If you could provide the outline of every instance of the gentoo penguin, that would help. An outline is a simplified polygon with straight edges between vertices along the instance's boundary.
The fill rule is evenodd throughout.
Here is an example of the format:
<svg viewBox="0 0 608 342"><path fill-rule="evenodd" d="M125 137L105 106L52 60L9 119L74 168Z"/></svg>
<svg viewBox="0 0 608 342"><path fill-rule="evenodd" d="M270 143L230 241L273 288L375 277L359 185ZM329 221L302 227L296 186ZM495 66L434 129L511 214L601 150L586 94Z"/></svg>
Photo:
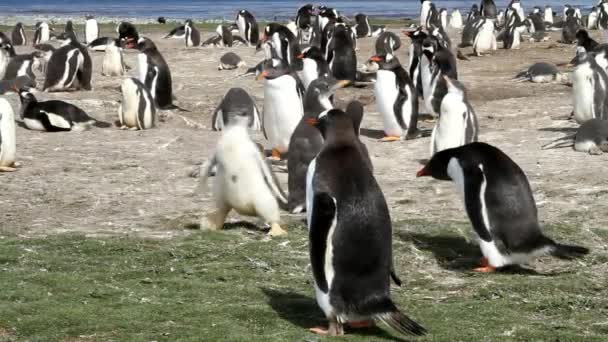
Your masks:
<svg viewBox="0 0 608 342"><path fill-rule="evenodd" d="M273 159L277 160L281 158L281 154L288 152L290 138L303 115L302 93L303 89L297 77L291 74L289 67L285 62L279 59L266 60L262 73L258 76L258 80L264 79L264 90L263 129L264 135L269 141L272 148L272 155Z"/></svg>
<svg viewBox="0 0 608 342"><path fill-rule="evenodd" d="M566 44L571 44L575 42L576 36L576 32L581 28L579 19L575 16L575 12L573 9L569 9L566 14L565 24L562 29L562 33L560 42Z"/></svg>
<svg viewBox="0 0 608 342"><path fill-rule="evenodd" d="M392 228L389 210L383 194L370 168L365 167L365 158L360 150L358 136L351 116L337 108L321 113L318 119L310 119L309 123L319 128L325 140L322 150L310 164L307 176L307 217L311 263L317 302L329 321L328 329L322 327L312 328L311 332L323 335L339 336L344 334L343 324L371 324L375 321L383 322L401 334L424 335L426 330L400 311L390 297L390 283L393 273L392 238Z"/></svg>
<svg viewBox="0 0 608 342"><path fill-rule="evenodd" d="M503 47L506 49L519 49L521 46L521 39L522 33L526 30L526 26L522 20L517 12L514 12L509 18L506 24L505 33L503 36Z"/></svg>
<svg viewBox="0 0 608 342"><path fill-rule="evenodd" d="M542 149L560 148L573 146L575 151L587 153L594 155L601 155L605 152L608 152L608 120L596 119L590 119L582 124L575 135L566 136L543 146Z"/></svg>
<svg viewBox="0 0 608 342"><path fill-rule="evenodd" d="M422 56L420 65L421 85L426 109L435 116L439 116L441 107L442 100L446 93L447 87L445 78L442 76L448 76L454 79L458 78L456 58L450 50L442 47L437 41L435 37L428 37L424 39L422 46Z"/></svg>
<svg viewBox="0 0 608 342"><path fill-rule="evenodd" d="M320 77L329 75L329 68L328 64L319 48L315 46L311 46L304 49L302 53L296 57L302 60L302 69L297 71L298 76L302 83L304 89L308 89L311 82Z"/></svg>
<svg viewBox="0 0 608 342"><path fill-rule="evenodd" d="M334 27L333 34L328 44L329 50L327 62L328 62L329 68L334 78L343 80L356 81L357 61L353 38L349 27L342 23L337 23Z"/></svg>
<svg viewBox="0 0 608 342"><path fill-rule="evenodd" d="M70 20L69 19L66 23L64 30L64 32L70 32L75 33L73 26L73 22Z"/></svg>
<svg viewBox="0 0 608 342"><path fill-rule="evenodd" d="M314 9L315 11L314 5L310 4L305 5L300 7L297 11L296 19L295 21L298 31L297 37L299 44L310 43L312 37L313 25Z"/></svg>
<svg viewBox="0 0 608 342"><path fill-rule="evenodd" d="M457 9L456 9L452 11L450 20L449 25L451 27L455 29L460 29L463 27L463 23L462 16L459 10Z"/></svg>
<svg viewBox="0 0 608 342"><path fill-rule="evenodd" d="M597 22L598 29L603 30L604 30L608 29L608 2L606 1L601 2L603 3L598 4L599 10Z"/></svg>
<svg viewBox="0 0 608 342"><path fill-rule="evenodd" d="M528 29L531 35L530 42L537 42L544 41L548 39L545 35L546 27L540 12L540 8L536 7L533 13L529 15L525 22L526 26L530 26Z"/></svg>
<svg viewBox="0 0 608 342"><path fill-rule="evenodd" d="M149 129L155 127L156 115L156 108L152 97L149 90L136 78L126 78L122 83L121 87L122 97L122 101L118 110L120 129L140 130Z"/></svg>
<svg viewBox="0 0 608 342"><path fill-rule="evenodd" d="M161 24L166 24L167 22L166 18L164 17L159 17L157 20L158 23Z"/></svg>
<svg viewBox="0 0 608 342"><path fill-rule="evenodd" d="M23 24L19 21L15 26L12 32L12 44L15 46L27 45L27 37L24 30Z"/></svg>
<svg viewBox="0 0 608 342"><path fill-rule="evenodd" d="M231 70L236 69L243 66L246 66L246 63L236 54L232 52L228 52L221 56L220 61L218 65L218 70Z"/></svg>
<svg viewBox="0 0 608 342"><path fill-rule="evenodd" d="M185 29L185 25L181 25L171 30L167 35L162 38L166 39L170 39L168 38L175 39L185 39L186 32Z"/></svg>
<svg viewBox="0 0 608 342"><path fill-rule="evenodd" d="M467 16L465 23L468 23L480 17L480 15L479 8L477 4L473 4Z"/></svg>
<svg viewBox="0 0 608 342"><path fill-rule="evenodd" d="M231 88L225 95L219 105L214 112L212 118L212 129L215 131L221 131L225 127L230 125L236 116L249 118L247 125L250 129L257 130L261 130L261 124L259 111L252 97L242 88Z"/></svg>
<svg viewBox="0 0 608 342"><path fill-rule="evenodd" d="M201 38L199 30L194 26L193 21L189 19L185 23L185 38L186 46L189 47L195 47L200 45L200 38Z"/></svg>
<svg viewBox="0 0 608 342"><path fill-rule="evenodd" d="M441 20L439 12L436 7L435 4L431 3L429 11L426 22L425 28L429 30L433 28L442 27L441 24Z"/></svg>
<svg viewBox="0 0 608 342"><path fill-rule="evenodd" d="M32 53L23 55L16 55L13 47L9 44L0 44L0 48L1 50L3 45L9 50L10 60L6 67L4 74L0 79L5 80L11 80L21 76L27 76L32 82L35 87L35 75L33 71L33 66L36 59L43 57L41 52L36 51Z"/></svg>
<svg viewBox="0 0 608 342"><path fill-rule="evenodd" d="M520 19L523 20L524 17L525 19L525 13L520 1L521 0L511 0L508 6L507 5L507 10L505 15L505 19L508 23L510 19L513 14L516 13L518 14Z"/></svg>
<svg viewBox="0 0 608 342"><path fill-rule="evenodd" d="M536 257L547 254L564 259L570 259L587 254L589 250L582 247L562 245L543 235L539 224L536 205L527 177L518 165L503 152L496 147L483 143L473 143L461 147L445 150L434 155L427 165L417 173L417 177L430 176L436 179L454 181L457 190L463 198L467 213L478 238L483 257L481 265L475 272L492 272L499 268L510 265L525 263Z"/></svg>
<svg viewBox="0 0 608 342"><path fill-rule="evenodd" d="M447 30L448 28L448 13L446 8L441 8L439 11L439 16L442 29Z"/></svg>
<svg viewBox="0 0 608 342"><path fill-rule="evenodd" d="M476 115L467 98L466 90L460 82L447 76L443 76L447 90L440 103L440 114L431 136L431 156L438 152L443 150L460 146L477 141L478 135L478 124Z"/></svg>
<svg viewBox="0 0 608 342"><path fill-rule="evenodd" d="M263 43L269 43L271 56L267 55L266 59L272 58L276 55L291 67L295 62L296 58L295 57L301 53L295 36L286 26L276 23L269 23L264 29L262 40Z"/></svg>
<svg viewBox="0 0 608 342"><path fill-rule="evenodd" d="M568 76L560 72L555 65L549 63L543 62L539 62L532 65L527 69L521 72L516 75L515 80L522 81L529 81L535 83L547 83L556 81L559 82L563 82L568 80Z"/></svg>
<svg viewBox="0 0 608 342"><path fill-rule="evenodd" d="M125 70L122 48L120 46L120 39L114 39L113 43L108 44L106 48L102 66L102 76L121 76L124 74Z"/></svg>
<svg viewBox="0 0 608 342"><path fill-rule="evenodd" d="M15 117L14 112L9 102L0 96L0 172L11 172L15 171L18 164L16 161L16 138Z"/></svg>
<svg viewBox="0 0 608 342"><path fill-rule="evenodd" d="M598 24L599 8L595 6L591 9L590 15L589 13L587 20L586 28L590 30L593 30L598 28Z"/></svg>
<svg viewBox="0 0 608 342"><path fill-rule="evenodd" d="M379 68L377 72L376 81L374 85L374 94L376 98L376 106L382 117L385 136L381 141L397 141L401 140L405 131L405 139L414 139L417 135L418 107L417 92L412 81L407 72L401 65L397 57L391 54L379 55L371 57L371 60L378 63Z"/></svg>
<svg viewBox="0 0 608 342"><path fill-rule="evenodd" d="M421 70L421 65L423 57L423 43L428 36L425 30L420 28L414 31L404 32L411 40L410 48L409 53L409 74L417 91L418 96L423 96L423 88Z"/></svg>
<svg viewBox="0 0 608 342"><path fill-rule="evenodd" d="M34 60L34 64L38 66L38 70L42 72L45 76L47 72L47 66L55 50L55 47L49 44L40 44L34 46L34 49L38 51L41 57Z"/></svg>
<svg viewBox="0 0 608 342"><path fill-rule="evenodd" d="M77 41L73 32L65 32L57 38L63 41L62 46L53 53L47 65L47 69L44 90L49 92L56 91L64 91L70 89L76 89L80 88L86 90L92 90L91 80L92 78L92 61L86 48Z"/></svg>
<svg viewBox="0 0 608 342"><path fill-rule="evenodd" d="M45 22L40 22L36 24L36 28L34 38L33 44L35 45L48 42L50 39L50 30L49 25Z"/></svg>
<svg viewBox="0 0 608 342"><path fill-rule="evenodd" d="M108 123L99 121L91 117L81 109L76 106L66 102L58 100L51 100L42 102L38 102L35 96L30 92L26 90L21 90L19 94L21 102L21 108L20 117L26 127L31 130L55 132L64 131L82 131L94 127L106 128L112 126Z"/></svg>
<svg viewBox="0 0 608 342"><path fill-rule="evenodd" d="M105 51L107 46L109 45L113 45L115 42L116 38L110 37L101 37L96 39L88 44L88 48L94 51L101 51L101 52Z"/></svg>
<svg viewBox="0 0 608 342"><path fill-rule="evenodd" d="M420 27L425 28L427 28L427 22L430 15L430 13L432 2L429 0L420 0L421 4L420 23Z"/></svg>
<svg viewBox="0 0 608 342"><path fill-rule="evenodd" d="M581 29L576 32L576 36L575 36L577 44L577 54L585 52L586 53L594 52L600 45L599 43L590 37L588 32L584 29Z"/></svg>
<svg viewBox="0 0 608 342"><path fill-rule="evenodd" d="M546 5L544 11L544 22L552 25L554 23L553 12L552 8L548 5Z"/></svg>
<svg viewBox="0 0 608 342"><path fill-rule="evenodd" d="M325 76L314 80L307 89L304 101L304 115L295 129L291 137L289 145L289 157L287 162L288 174L288 210L293 213L300 213L306 211L306 176L309 164L314 159L321 149L323 145L323 139L319 131L315 128L308 124L308 120L317 118L320 113L334 108L333 104L331 100L337 89L344 87L350 82L346 81L339 81Z"/></svg>
<svg viewBox="0 0 608 342"><path fill-rule="evenodd" d="M482 25L488 21L480 17L476 17L467 21L462 31L462 35L461 42L458 46L462 48L472 46L476 37L477 36ZM488 27L488 33L489 31L489 25Z"/></svg>
<svg viewBox="0 0 608 342"><path fill-rule="evenodd" d="M248 133L248 125L249 119L246 113L242 112L231 119L231 124L224 129L223 133L211 158L201 166L199 190L206 188L208 176L213 168L217 169L213 182L213 196L216 208L214 212L205 216L201 221L201 229L221 230L227 216L232 209L242 215L251 216L258 216L271 225L269 236L278 236L288 234L280 225L279 201L281 206L287 205L287 199L271 169L259 151L258 147L251 139Z"/></svg>
<svg viewBox="0 0 608 342"><path fill-rule="evenodd" d="M389 53L395 55L395 51L401 47L401 39L394 32L386 31L379 35L376 41L375 46L375 55L385 55Z"/></svg>
<svg viewBox="0 0 608 342"><path fill-rule="evenodd" d="M258 44L259 36L259 30L257 22L255 18L251 13L246 10L240 10L237 15L235 21L241 36L246 40L249 46L255 46Z"/></svg>
<svg viewBox="0 0 608 342"><path fill-rule="evenodd" d="M15 53L11 43L10 42L0 41L0 79L3 79L9 64L11 60L11 58Z"/></svg>
<svg viewBox="0 0 608 342"><path fill-rule="evenodd" d="M477 56L481 56L485 53L489 51L495 51L497 48L497 41L496 36L494 31L495 27L493 21L489 19L481 19L479 25L478 29L473 42L473 51Z"/></svg>
<svg viewBox="0 0 608 342"><path fill-rule="evenodd" d="M231 30L228 26L222 25L218 25L216 29L216 35L208 39L202 43L202 46L212 45L216 46L225 47L231 47L237 42L246 44L247 42L243 38L239 36L233 35Z"/></svg>
<svg viewBox="0 0 608 342"><path fill-rule="evenodd" d="M383 26L370 25L368 16L364 14L360 13L355 15L355 20L356 24L354 27L356 31L356 38L371 37L376 37L380 34L385 31L385 27Z"/></svg>
<svg viewBox="0 0 608 342"><path fill-rule="evenodd" d="M292 33L293 35L297 37L298 33L298 29L296 24L295 21L288 21L285 25Z"/></svg>
<svg viewBox="0 0 608 342"><path fill-rule="evenodd" d="M572 74L572 84L573 116L576 122L581 124L591 119L596 118L608 120L608 96L604 96L608 91L608 76L605 69L598 64L593 53L580 53L575 60L576 66Z"/></svg>
<svg viewBox="0 0 608 342"><path fill-rule="evenodd" d="M488 19L496 19L497 15L497 11L496 6L493 0L482 0L479 8L480 10L480 15Z"/></svg>
<svg viewBox="0 0 608 342"><path fill-rule="evenodd" d="M500 10L497 15L496 19L496 23L497 27L502 27L505 23L505 14L503 10Z"/></svg>
<svg viewBox="0 0 608 342"><path fill-rule="evenodd" d="M85 29L85 44L88 43L92 42L99 37L99 27L96 19L92 16L86 16Z"/></svg>

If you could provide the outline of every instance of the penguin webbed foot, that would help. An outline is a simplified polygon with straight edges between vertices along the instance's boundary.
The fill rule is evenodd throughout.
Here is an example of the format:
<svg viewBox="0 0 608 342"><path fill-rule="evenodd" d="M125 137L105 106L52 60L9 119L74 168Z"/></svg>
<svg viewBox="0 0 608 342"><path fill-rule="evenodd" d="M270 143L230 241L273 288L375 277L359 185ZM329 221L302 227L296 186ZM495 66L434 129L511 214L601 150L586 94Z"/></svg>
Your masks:
<svg viewBox="0 0 608 342"><path fill-rule="evenodd" d="M273 237L275 237L287 235L287 231L286 231L277 223L273 223L272 222L270 231L268 232L268 236Z"/></svg>
<svg viewBox="0 0 608 342"><path fill-rule="evenodd" d="M382 142L393 142L400 141L402 140L400 136L386 136L382 138L379 140Z"/></svg>
<svg viewBox="0 0 608 342"><path fill-rule="evenodd" d="M474 269L473 271L479 273L492 273L496 271L498 269L490 264L488 259L484 257L483 257L480 262L480 266Z"/></svg>
<svg viewBox="0 0 608 342"><path fill-rule="evenodd" d="M17 168L15 167L4 166L0 166L0 172L13 172L17 171Z"/></svg>
<svg viewBox="0 0 608 342"><path fill-rule="evenodd" d="M318 327L310 328L309 331L316 334L323 336L342 336L344 335L344 331L343 326L342 324L336 321L330 321L329 326L326 330L324 327Z"/></svg>

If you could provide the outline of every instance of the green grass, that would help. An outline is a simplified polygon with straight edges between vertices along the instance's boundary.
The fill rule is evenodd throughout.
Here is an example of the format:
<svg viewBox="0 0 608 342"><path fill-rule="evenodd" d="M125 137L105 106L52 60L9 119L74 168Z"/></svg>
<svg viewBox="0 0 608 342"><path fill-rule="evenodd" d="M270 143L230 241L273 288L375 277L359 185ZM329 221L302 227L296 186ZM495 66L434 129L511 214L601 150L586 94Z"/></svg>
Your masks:
<svg viewBox="0 0 608 342"><path fill-rule="evenodd" d="M133 237L88 238L83 236L61 235L27 238L5 235L0 238L0 340L53 341L57 340L206 341L316 341L317 337L307 333L307 328L325 322L315 302L308 263L307 238L302 225L291 225L289 238L268 241L261 232L233 225L223 232L193 232L189 237L170 240L150 240ZM468 224L449 222L404 221L395 224L394 252L397 272L404 282L403 287L392 290L394 299L402 309L426 327L431 334L418 341L605 341L608 334L608 295L606 271L607 253L597 248L589 257L578 261L564 262L545 257L533 265L535 270L517 270L488 275L474 274L468 271L474 264L479 250L462 236L471 232ZM604 230L585 231L565 226L549 226L548 231L551 236L564 241L605 247L608 237ZM390 334L380 329L349 333L348 341L375 341L390 340Z"/></svg>

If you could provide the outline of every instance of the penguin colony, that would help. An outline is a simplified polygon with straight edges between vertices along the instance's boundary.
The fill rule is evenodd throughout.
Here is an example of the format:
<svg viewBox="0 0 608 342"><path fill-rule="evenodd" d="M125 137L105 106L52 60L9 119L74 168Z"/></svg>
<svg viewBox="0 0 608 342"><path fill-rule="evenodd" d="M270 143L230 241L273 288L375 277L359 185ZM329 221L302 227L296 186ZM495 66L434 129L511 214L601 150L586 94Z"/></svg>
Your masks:
<svg viewBox="0 0 608 342"><path fill-rule="evenodd" d="M572 81L573 119L582 126L576 135L559 139L544 147L573 146L575 150L598 155L608 150L608 47L592 40L586 30L608 28L608 3L601 0L584 21L579 9L566 5L560 20L549 7L533 9L527 16L520 0L511 0L505 11L498 11L493 0L483 0L465 13L438 8L429 0L422 0L419 26L403 32L412 41L406 59L400 36L382 26L371 25L367 15L360 13L351 19L340 14L336 9L308 4L297 9L293 24L272 23L260 28L251 11L239 10L232 25L220 25L207 40L190 19L164 37L183 40L186 49L212 45L228 49L238 43L264 52L264 60L241 76L253 74L263 87L263 111L259 111L255 100L242 87L229 89L213 113L211 128L222 133L214 153L200 168L200 192L205 190L211 177L214 210L202 216L201 228L221 230L230 211L259 218L270 226L269 235L273 237L289 233L281 225L281 209L295 214L306 212L313 286L317 303L329 322L327 327L310 328L320 335L343 335L345 326L353 328L382 323L401 335L425 335L428 330L411 318L390 298L390 283L402 284L394 270L390 211L374 173L373 163L359 135L365 110L362 104L354 100L343 109L335 107L338 89L351 86L371 88L382 121L384 137L378 140L388 143L421 138L418 122L424 113L436 122L431 134L429 159L416 175L452 182L462 198L483 257L475 271L489 273L510 265L524 264L544 254L570 260L588 254L587 248L557 242L543 233L531 187L524 171L498 147L482 142L477 115L467 96L466 80L459 80L457 56L462 56L458 49L472 46L474 54L479 57L497 50L499 41L505 49L519 49L526 35L533 42L547 40L546 31L561 30L561 43L578 45L571 63L575 69L569 77L549 63L536 63L516 76L515 80L539 83ZM0 171L14 172L18 168L16 144L16 116L26 129L52 132L75 131L112 126L93 117L75 105L61 100L38 101L33 65L39 64L45 82L37 86L46 92L87 91L93 88L91 52L104 52L102 75L108 77L124 76L128 71L123 59L124 49L138 51L137 77L126 77L120 85L121 98L116 125L125 130L155 129L161 111L186 111L174 103L172 70L153 40L140 34L135 26L124 21L117 29L118 37L99 37L99 26L93 16L86 16L84 39L79 40L71 22L57 35L47 22L36 23L34 37L29 41L23 23L16 24L10 37L0 33L0 94L16 93L22 104L17 116L7 100L0 96ZM375 51L364 66L357 67L357 39L376 39ZM245 65L239 56L229 51L219 62L219 70L233 70ZM288 190L285 194L272 170L287 159ZM248 130L261 130L271 149L269 157L251 138ZM27 45L31 40L37 50L29 55L17 55L13 46ZM463 30L460 46L453 46L447 30Z"/></svg>

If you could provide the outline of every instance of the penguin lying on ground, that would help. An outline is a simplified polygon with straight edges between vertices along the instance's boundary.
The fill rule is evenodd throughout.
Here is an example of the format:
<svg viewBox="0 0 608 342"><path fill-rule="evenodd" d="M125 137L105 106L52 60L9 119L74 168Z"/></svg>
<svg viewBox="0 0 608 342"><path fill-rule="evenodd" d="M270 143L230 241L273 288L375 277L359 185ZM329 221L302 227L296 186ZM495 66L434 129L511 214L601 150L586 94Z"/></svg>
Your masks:
<svg viewBox="0 0 608 342"><path fill-rule="evenodd" d="M26 90L21 90L19 94L21 102L21 108L20 117L24 124L27 128L33 130L54 132L65 131L81 131L89 129L93 127L106 128L112 126L108 123L99 121L91 117L81 109L76 106L66 102L58 100L51 100L42 102L38 102L35 96L30 92Z"/></svg>
<svg viewBox="0 0 608 342"><path fill-rule="evenodd" d="M90 42L87 46L90 49L94 51L98 51L102 52L105 51L107 46L115 43L116 38L110 37L100 37Z"/></svg>
<svg viewBox="0 0 608 342"><path fill-rule="evenodd" d="M223 98L221 102L212 115L212 129L215 131L221 131L225 127L229 126L236 116L243 116L248 118L248 128L259 131L261 128L261 123L259 111L252 97L242 88L231 88Z"/></svg>
<svg viewBox="0 0 608 342"><path fill-rule="evenodd" d="M270 167L264 159L257 146L251 139L247 130L249 119L245 113L233 117L229 126L225 128L215 151L210 159L201 166L199 192L206 188L209 175L215 166L217 171L213 180L213 196L215 203L216 211L205 216L201 221L201 229L221 230L227 216L232 209L242 215L251 216L258 216L271 225L269 236L278 236L288 234L280 225L279 201L281 206L287 205L287 199Z"/></svg>
<svg viewBox="0 0 608 342"><path fill-rule="evenodd" d="M0 172L11 172L16 171L16 169L19 165L16 161L16 136L15 117L14 112L9 102L5 99L0 97Z"/></svg>
<svg viewBox="0 0 608 342"><path fill-rule="evenodd" d="M329 321L329 327L311 328L311 332L323 335L339 336L344 334L344 324L352 326L371 326L376 321L385 323L400 334L423 335L427 333L425 329L400 311L390 297L390 280L393 274L392 228L389 210L383 194L370 168L364 166L366 162L359 145L358 135L352 117L340 110L333 109L322 113L318 118L312 118L307 121L319 129L325 141L321 151L310 164L307 176L307 219L309 234L310 257L317 302Z"/></svg>
<svg viewBox="0 0 608 342"><path fill-rule="evenodd" d="M240 67L246 66L246 64L236 53L232 52L228 52L220 57L220 62L218 65L218 70L231 70L236 69Z"/></svg>
<svg viewBox="0 0 608 342"><path fill-rule="evenodd" d="M417 173L417 177L428 176L441 180L452 180L464 200L467 214L478 237L481 250L484 257L479 268L475 268L476 272L493 272L497 269L508 265L523 264L542 255L550 254L561 259L572 259L588 254L589 250L583 247L565 245L557 243L543 234L538 221L537 210L529 182L521 168L504 153L497 148L484 143L473 143L464 146L439 152L433 156L426 166Z"/></svg>
<svg viewBox="0 0 608 342"><path fill-rule="evenodd" d="M555 65L548 63L543 62L539 62L532 65L527 69L519 73L515 76L514 80L519 81L529 81L535 83L547 83L555 81L558 82L567 82L569 79L568 75L560 72Z"/></svg>
<svg viewBox="0 0 608 342"><path fill-rule="evenodd" d="M219 25L216 29L216 35L208 39L202 43L202 46L212 45L222 47L233 47L236 41L238 43L248 44L246 40L241 37L237 35L233 35L229 27L224 25Z"/></svg>
<svg viewBox="0 0 608 342"><path fill-rule="evenodd" d="M591 119L582 124L575 135L567 136L559 139L542 147L542 149L560 148L573 146L575 151L588 153L592 155L600 155L608 151L608 121L599 119Z"/></svg>
<svg viewBox="0 0 608 342"><path fill-rule="evenodd" d="M118 110L119 120L119 127L122 129L137 130L149 129L155 127L156 117L156 106L149 90L136 78L126 78L121 85L122 99L121 104Z"/></svg>
<svg viewBox="0 0 608 342"><path fill-rule="evenodd" d="M185 25L181 25L183 26L179 26L170 31L171 32L162 38L165 39L170 39L168 38L177 39L185 39L186 32L185 31Z"/></svg>

